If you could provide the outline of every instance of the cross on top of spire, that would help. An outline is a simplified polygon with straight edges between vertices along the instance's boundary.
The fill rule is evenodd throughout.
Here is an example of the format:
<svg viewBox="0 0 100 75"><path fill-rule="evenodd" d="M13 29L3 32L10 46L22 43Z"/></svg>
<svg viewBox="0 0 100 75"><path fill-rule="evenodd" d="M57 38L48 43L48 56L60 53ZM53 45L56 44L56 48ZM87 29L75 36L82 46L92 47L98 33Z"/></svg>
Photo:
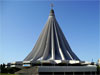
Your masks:
<svg viewBox="0 0 100 75"><path fill-rule="evenodd" d="M51 3L51 9L53 9L54 5L55 4Z"/></svg>

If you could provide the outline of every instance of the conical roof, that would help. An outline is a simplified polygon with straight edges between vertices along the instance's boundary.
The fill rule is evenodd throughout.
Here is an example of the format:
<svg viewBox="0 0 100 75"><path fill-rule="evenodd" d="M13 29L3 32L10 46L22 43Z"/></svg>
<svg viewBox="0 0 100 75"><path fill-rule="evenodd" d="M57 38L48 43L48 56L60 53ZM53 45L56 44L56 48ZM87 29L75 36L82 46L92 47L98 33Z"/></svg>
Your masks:
<svg viewBox="0 0 100 75"><path fill-rule="evenodd" d="M48 20L45 26L38 39L34 47L27 57L23 60L26 61L30 61L45 60L79 60L79 59L74 53L71 49L61 29L59 26L59 25L55 17L54 11L55 10L51 9L48 19Z"/></svg>

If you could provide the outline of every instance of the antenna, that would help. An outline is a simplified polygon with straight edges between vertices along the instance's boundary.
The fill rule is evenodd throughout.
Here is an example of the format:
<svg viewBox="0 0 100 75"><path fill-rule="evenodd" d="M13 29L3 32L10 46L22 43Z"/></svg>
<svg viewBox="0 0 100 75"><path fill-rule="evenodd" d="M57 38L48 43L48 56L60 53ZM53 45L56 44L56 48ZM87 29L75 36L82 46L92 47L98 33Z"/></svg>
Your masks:
<svg viewBox="0 0 100 75"><path fill-rule="evenodd" d="M53 9L54 5L52 2L50 6L51 6L51 9Z"/></svg>

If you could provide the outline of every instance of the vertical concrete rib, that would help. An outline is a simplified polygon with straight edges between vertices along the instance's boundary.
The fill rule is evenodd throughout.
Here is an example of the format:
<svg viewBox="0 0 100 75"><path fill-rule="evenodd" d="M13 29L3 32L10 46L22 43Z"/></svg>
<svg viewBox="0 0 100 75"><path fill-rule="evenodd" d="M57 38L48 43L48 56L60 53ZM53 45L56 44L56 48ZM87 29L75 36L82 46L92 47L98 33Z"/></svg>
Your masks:
<svg viewBox="0 0 100 75"><path fill-rule="evenodd" d="M58 35L60 43L61 48L64 56L67 60L71 60L71 59L67 51L66 52L66 48L63 42L62 37L64 36L61 36L61 33L59 31L58 25L56 25Z"/></svg>
<svg viewBox="0 0 100 75"><path fill-rule="evenodd" d="M50 42L51 30L51 25L49 23L49 27L47 35L46 33L47 36L46 45L42 58L43 60L48 59L46 58L50 56L49 53L50 51L49 51L51 48L50 44L51 40ZM51 19L50 22L51 24ZM52 53L50 53L50 54L51 54Z"/></svg>
<svg viewBox="0 0 100 75"><path fill-rule="evenodd" d="M59 52L61 57L61 60L65 60L65 58L61 49L59 39L58 41L58 36L56 28L55 24L56 25L55 23L54 27L55 25L55 32L57 41L58 49Z"/></svg>
<svg viewBox="0 0 100 75"><path fill-rule="evenodd" d="M55 52L54 39L54 26L52 22L51 27L51 45L52 55L51 59L54 60L55 58ZM53 18L53 17L52 16L52 18Z"/></svg>

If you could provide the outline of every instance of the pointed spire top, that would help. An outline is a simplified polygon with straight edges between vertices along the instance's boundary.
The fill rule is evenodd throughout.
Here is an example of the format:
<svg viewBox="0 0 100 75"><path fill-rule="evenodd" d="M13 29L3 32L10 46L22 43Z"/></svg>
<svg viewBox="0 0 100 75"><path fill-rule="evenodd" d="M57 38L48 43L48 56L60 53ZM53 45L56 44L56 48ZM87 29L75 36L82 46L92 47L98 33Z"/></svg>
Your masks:
<svg viewBox="0 0 100 75"><path fill-rule="evenodd" d="M51 7L50 16L55 16L54 13L53 7L54 7L53 3L51 3Z"/></svg>

